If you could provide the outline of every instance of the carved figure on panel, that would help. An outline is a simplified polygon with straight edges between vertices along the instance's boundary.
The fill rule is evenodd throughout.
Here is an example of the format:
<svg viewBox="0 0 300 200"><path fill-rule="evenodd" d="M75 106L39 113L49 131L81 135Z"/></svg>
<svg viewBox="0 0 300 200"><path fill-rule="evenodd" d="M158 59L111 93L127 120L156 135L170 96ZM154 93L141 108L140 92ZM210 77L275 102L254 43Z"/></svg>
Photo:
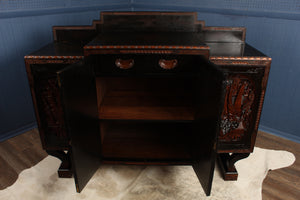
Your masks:
<svg viewBox="0 0 300 200"><path fill-rule="evenodd" d="M250 122L250 115L252 111L252 106L255 98L254 87L252 81L247 77L241 75L233 76L226 80L226 91L225 98L224 107L221 118L221 124L219 138L222 141L241 141L243 137L245 132L248 130Z"/></svg>

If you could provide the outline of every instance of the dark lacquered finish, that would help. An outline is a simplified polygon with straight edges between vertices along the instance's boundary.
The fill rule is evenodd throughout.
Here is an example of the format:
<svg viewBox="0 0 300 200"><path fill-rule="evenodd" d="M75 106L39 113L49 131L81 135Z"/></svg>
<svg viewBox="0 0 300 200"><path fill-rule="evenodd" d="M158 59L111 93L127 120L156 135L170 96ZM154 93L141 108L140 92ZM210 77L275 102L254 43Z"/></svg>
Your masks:
<svg viewBox="0 0 300 200"><path fill-rule="evenodd" d="M67 130L70 136L71 143L69 149L71 160L71 168L74 175L77 193L81 191L98 168L100 163L101 154L100 150L101 140L99 132L96 89L94 73L92 69L85 66L81 63L77 63L58 71L57 74L62 100L62 104L64 108L65 116L65 121L67 125Z"/></svg>
<svg viewBox="0 0 300 200"><path fill-rule="evenodd" d="M237 160L247 157L253 150L263 103L271 59L244 42L246 29L238 27L206 27L204 21L198 21L195 13L157 12L101 12L101 20L95 20L91 26L69 26L53 27L54 42L25 57L26 66L43 147L50 154L60 158L63 162L59 171L60 177L69 177L74 173L77 191L81 191L98 165L100 158L102 163L119 164L187 164L192 165L206 193L210 193L215 157L219 152L219 161L225 180L236 180L237 176L234 164ZM70 127L78 125L73 121L83 119L85 126L90 123L90 129L73 131ZM89 113L94 116L97 111L97 123L87 121ZM83 153L80 149L89 144L93 150ZM97 89L93 95L83 95L93 87ZM70 114L70 105L76 105L76 113ZM80 70L83 76L77 80L73 78ZM66 66L83 60L83 65ZM95 102L88 105L79 105L78 102ZM85 153L93 151L92 155L98 155L98 159ZM85 165L80 162L85 159L89 160ZM89 83L88 79L95 80L93 84ZM91 141L99 136L99 141ZM85 142L84 137L90 137ZM74 89L78 87L78 94ZM84 132L89 131L89 136Z"/></svg>

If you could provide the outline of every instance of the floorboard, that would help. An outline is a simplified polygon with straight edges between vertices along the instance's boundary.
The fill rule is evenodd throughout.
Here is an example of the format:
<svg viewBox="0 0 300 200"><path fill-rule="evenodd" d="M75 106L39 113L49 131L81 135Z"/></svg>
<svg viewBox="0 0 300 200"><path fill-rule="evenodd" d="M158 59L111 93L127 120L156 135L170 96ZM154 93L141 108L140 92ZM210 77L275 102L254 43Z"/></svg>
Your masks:
<svg viewBox="0 0 300 200"><path fill-rule="evenodd" d="M35 129L14 137L8 140L4 141L0 143L0 190L4 189L9 186L13 184L18 178L18 174L25 169L29 168L37 163L47 156L46 152L42 148L38 133L39 132Z"/></svg>
<svg viewBox="0 0 300 200"><path fill-rule="evenodd" d="M270 171L264 181L262 191L263 200L274 200L278 199L285 200L298 200L300 196L300 144L292 141L288 140L263 132L259 132L257 138L256 142L256 146L263 148L269 149L284 150L291 152L295 155L296 159L295 163L289 167L276 170Z"/></svg>

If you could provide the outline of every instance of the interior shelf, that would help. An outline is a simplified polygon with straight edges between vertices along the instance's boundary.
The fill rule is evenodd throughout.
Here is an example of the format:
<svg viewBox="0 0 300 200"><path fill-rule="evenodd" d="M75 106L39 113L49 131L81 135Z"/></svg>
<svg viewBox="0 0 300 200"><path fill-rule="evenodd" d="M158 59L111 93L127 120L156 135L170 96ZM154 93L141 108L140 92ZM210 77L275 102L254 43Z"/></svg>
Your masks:
<svg viewBox="0 0 300 200"><path fill-rule="evenodd" d="M153 120L194 120L195 110L190 102L188 102L186 97L182 96L178 97L170 96L159 96L156 94L150 93L144 93L131 91L125 92L113 91L108 94L103 100L101 105L99 108L99 119L125 119L136 120L140 119Z"/></svg>
<svg viewBox="0 0 300 200"><path fill-rule="evenodd" d="M192 128L192 123L170 123L148 122L113 121L104 121L100 123L102 139L102 155L103 159L113 158L122 159L130 159L143 160L147 159L169 160L175 159L176 160L191 160L190 150L193 139Z"/></svg>
<svg viewBox="0 0 300 200"><path fill-rule="evenodd" d="M147 81L139 79L125 78L104 78L102 77L97 79L98 97L98 107L99 119L136 120L174 120L183 121L185 120L190 121L195 119L195 98L192 92L193 88L190 86L185 85L191 82L191 80L185 79L177 81L170 79L148 79Z"/></svg>

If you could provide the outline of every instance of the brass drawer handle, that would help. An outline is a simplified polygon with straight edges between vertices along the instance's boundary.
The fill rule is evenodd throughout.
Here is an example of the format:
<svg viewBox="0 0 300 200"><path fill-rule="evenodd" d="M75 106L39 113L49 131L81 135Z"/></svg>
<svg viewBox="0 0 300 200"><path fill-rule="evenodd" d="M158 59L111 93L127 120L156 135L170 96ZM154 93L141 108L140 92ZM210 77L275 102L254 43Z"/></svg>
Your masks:
<svg viewBox="0 0 300 200"><path fill-rule="evenodd" d="M122 69L128 69L132 67L133 67L134 63L134 60L132 59L124 60L120 59L116 59L115 64L116 66Z"/></svg>
<svg viewBox="0 0 300 200"><path fill-rule="evenodd" d="M176 67L178 63L177 59L168 60L162 59L160 59L159 62L160 67L162 67L164 69L172 69Z"/></svg>

